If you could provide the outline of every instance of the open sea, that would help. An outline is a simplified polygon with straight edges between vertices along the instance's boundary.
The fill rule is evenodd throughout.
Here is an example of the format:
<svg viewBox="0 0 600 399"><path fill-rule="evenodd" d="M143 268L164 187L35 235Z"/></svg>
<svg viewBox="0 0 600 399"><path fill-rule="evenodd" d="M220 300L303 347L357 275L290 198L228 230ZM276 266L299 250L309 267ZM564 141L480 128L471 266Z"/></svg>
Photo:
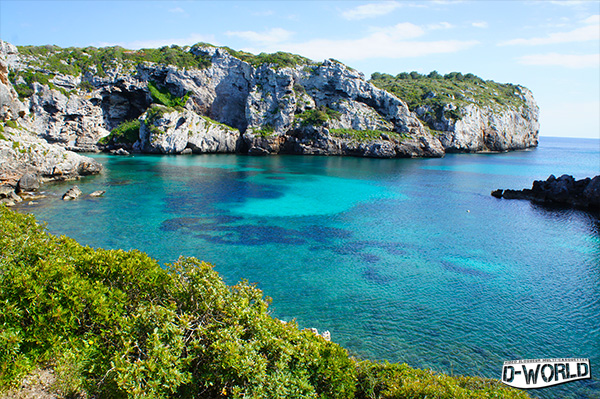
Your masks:
<svg viewBox="0 0 600 399"><path fill-rule="evenodd" d="M296 319L300 326L331 331L332 339L357 357L400 362L447 373L483 376L500 379L504 360L577 357L590 359L593 379L528 392L536 398L600 398L600 220L593 215L573 209L545 208L526 201L496 199L489 194L496 188L529 189L533 181L567 173L579 178L600 175L600 140L541 137L538 149L498 154L450 154L440 159L376 159L306 156L253 157L240 155L128 156L93 155L105 168L103 174L78 181L43 185L47 198L34 205L22 205L17 210L32 213L54 233L67 235L88 246L108 248L139 249L164 262L173 262L182 254L212 263L229 285L246 278L272 298L271 315L284 320ZM104 197L62 201L61 195L76 183L85 194L106 189Z"/></svg>

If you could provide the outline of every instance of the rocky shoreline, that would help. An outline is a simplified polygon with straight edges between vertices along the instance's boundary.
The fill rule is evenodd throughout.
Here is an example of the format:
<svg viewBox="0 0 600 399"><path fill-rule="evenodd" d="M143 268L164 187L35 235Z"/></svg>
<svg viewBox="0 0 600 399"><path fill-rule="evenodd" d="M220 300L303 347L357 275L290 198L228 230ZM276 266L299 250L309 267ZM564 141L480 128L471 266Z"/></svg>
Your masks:
<svg viewBox="0 0 600 399"><path fill-rule="evenodd" d="M573 176L565 174L557 178L553 175L550 175L547 180L537 180L533 182L531 189L516 190L508 189L500 189L492 191L491 195L497 198L528 200L535 203L549 205L563 205L596 211L600 210L600 175L595 177L576 180Z"/></svg>

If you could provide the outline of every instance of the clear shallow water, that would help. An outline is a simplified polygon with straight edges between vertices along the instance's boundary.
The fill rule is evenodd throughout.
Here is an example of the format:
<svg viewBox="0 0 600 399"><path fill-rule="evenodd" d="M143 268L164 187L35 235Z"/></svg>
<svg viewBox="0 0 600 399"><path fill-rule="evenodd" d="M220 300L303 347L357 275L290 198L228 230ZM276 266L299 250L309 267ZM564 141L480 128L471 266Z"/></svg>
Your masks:
<svg viewBox="0 0 600 399"><path fill-rule="evenodd" d="M532 180L567 173L579 178L600 174L600 140L541 138L539 149L503 154L447 155L444 159L390 160L297 156L253 157L232 155L95 157L106 166L103 174L76 182L85 194L100 189L107 190L105 197L64 202L59 198L74 182L45 185L50 198L37 205L21 207L47 222L50 232L68 235L89 246L142 250L166 263L176 260L180 255L194 256L212 263L230 285L244 278L256 283L273 300L272 315L285 320L296 318L300 326L331 330L333 339L358 357L403 362L444 372L499 378L504 360L550 357L589 357L595 379L532 392L540 397L600 397L600 231L599 220L581 211L543 208L524 201L497 200L489 195L494 188L530 188Z"/></svg>

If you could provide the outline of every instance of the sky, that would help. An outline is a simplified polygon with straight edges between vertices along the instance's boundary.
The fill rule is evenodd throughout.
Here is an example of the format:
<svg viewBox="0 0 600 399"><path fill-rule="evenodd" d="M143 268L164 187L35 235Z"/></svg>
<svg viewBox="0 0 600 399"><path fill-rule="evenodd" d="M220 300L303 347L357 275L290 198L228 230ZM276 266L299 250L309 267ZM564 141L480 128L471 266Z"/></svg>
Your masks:
<svg viewBox="0 0 600 399"><path fill-rule="evenodd" d="M512 1L411 0L399 1L87 1L56 1L0 0L0 38L16 45L36 45L53 44L63 47L108 46L117 45L132 49L178 44L183 45L205 42L254 53L284 51L296 53L317 61L334 58L364 73L367 79L374 72L395 74L413 71L428 73L435 70L443 74L455 71L474 74L486 80L523 85L531 90L540 108L540 136L600 138L600 0L573 1Z"/></svg>

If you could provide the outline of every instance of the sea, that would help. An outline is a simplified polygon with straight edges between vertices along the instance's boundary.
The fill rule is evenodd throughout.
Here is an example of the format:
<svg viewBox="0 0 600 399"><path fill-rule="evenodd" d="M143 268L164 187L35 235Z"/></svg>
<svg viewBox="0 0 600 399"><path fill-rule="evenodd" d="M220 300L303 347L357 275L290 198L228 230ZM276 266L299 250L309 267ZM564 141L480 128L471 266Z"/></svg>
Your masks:
<svg viewBox="0 0 600 399"><path fill-rule="evenodd" d="M103 173L74 182L48 183L42 189L48 198L17 207L19 211L33 213L52 233L66 235L92 247L141 250L164 263L174 262L181 256L192 256L211 263L229 285L244 279L257 285L272 300L271 315L285 321L296 320L300 327L330 331L333 340L358 358L402 363L455 375L470 375L501 379L503 361L546 358L590 358L592 378L528 392L535 398L600 398L600 218L596 215L575 209L536 205L527 201L492 198L491 190L530 188L533 181L566 174L579 178L600 176L600 140L541 137L537 149L493 154L451 154L435 159L383 159L286 155L259 157L242 155L134 156L92 155L105 166ZM85 195L74 201L62 201L60 196L76 183ZM107 190L103 197L93 198L86 195L96 190Z"/></svg>

